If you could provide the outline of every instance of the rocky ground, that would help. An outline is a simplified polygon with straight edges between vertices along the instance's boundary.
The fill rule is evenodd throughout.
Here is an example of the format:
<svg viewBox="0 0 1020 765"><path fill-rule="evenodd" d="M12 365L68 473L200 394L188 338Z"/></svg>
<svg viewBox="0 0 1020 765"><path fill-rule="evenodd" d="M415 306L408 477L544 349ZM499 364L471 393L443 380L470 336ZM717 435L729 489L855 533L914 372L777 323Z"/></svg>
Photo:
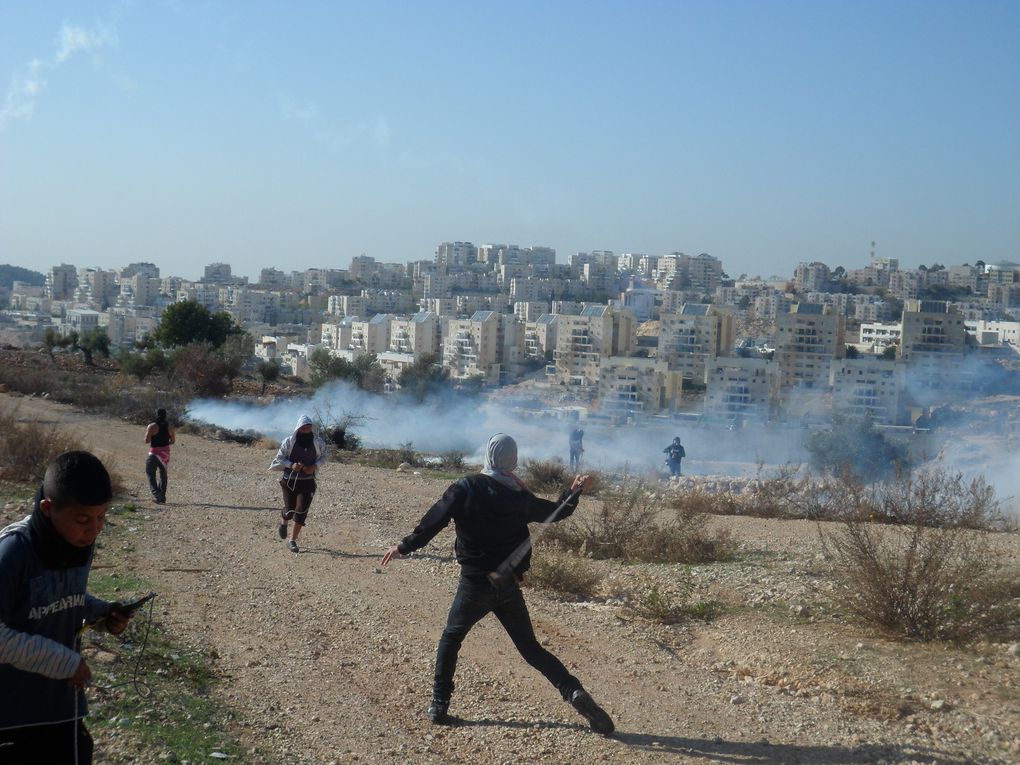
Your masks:
<svg viewBox="0 0 1020 765"><path fill-rule="evenodd" d="M143 431L136 426L97 418L39 399L0 395L0 407L26 418L70 427L123 478L145 518L126 567L159 590L157 618L174 636L207 646L222 677L221 702L234 710L250 763L747 763L1003 763L1020 761L1020 645L986 644L965 648L897 643L849 622L829 600L817 527L811 522L722 517L712 521L729 530L742 551L735 562L693 568L697 594L726 605L712 622L669 627L635 619L611 593L641 583L679 581L681 570L667 566L605 566L607 597L595 602L565 604L533 589L526 592L538 635L617 720L613 738L595 735L547 683L521 660L494 618L485 620L473 631L462 651L451 727L435 727L425 719L434 650L456 582L451 533L443 532L424 553L380 568L380 554L408 531L449 481L411 473L334 463L323 475L298 556L275 536L280 490L266 468L273 454L263 446L246 446L182 434L173 454L168 504L152 506L145 486ZM1020 541L1013 535L1004 541L1020 560ZM0 520L13 519L19 508L6 507ZM109 743L97 740L98 763ZM590 512L594 501L584 498L581 512Z"/></svg>

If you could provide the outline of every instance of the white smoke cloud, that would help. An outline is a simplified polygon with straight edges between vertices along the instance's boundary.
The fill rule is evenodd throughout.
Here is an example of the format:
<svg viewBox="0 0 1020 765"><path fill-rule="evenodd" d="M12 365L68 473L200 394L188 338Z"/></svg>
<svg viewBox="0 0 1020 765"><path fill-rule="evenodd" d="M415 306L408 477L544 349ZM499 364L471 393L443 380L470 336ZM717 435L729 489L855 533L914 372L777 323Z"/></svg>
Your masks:
<svg viewBox="0 0 1020 765"><path fill-rule="evenodd" d="M510 407L500 399L474 399L454 394L420 404L400 397L370 395L341 382L322 387L312 398L280 400L265 406L222 400L195 400L186 412L190 418L232 430L250 430L280 438L291 433L299 416L305 413L331 424L345 415L358 415L362 424L351 429L369 448L395 448L410 441L418 451L437 453L456 450L465 452L472 461L480 463L489 437L496 432L508 433L518 441L520 459L568 459L568 434L576 423L556 416L552 411L538 413ZM592 419L578 423L585 430L583 465L595 469L618 470L625 468L635 473L664 469L664 447L679 434L687 452L683 473L698 474L749 475L755 471L759 461L772 465L803 460L801 430L762 431L749 427L737 432L693 426L665 419L660 423L616 427Z"/></svg>
<svg viewBox="0 0 1020 765"><path fill-rule="evenodd" d="M116 46L119 42L115 29L99 24L90 29L64 21L59 32L55 52L51 57L44 59L35 58L26 64L24 72L15 74L11 79L0 113L0 132L11 121L21 119L31 119L34 113L36 101L45 89L47 84L46 76L54 73L79 53L90 53L97 54L105 48Z"/></svg>

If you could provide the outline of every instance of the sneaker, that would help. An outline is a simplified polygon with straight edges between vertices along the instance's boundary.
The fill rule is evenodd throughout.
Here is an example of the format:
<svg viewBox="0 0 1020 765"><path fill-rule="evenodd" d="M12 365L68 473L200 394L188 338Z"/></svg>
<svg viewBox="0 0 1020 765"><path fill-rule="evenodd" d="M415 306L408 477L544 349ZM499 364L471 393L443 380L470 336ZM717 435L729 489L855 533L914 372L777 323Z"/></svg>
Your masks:
<svg viewBox="0 0 1020 765"><path fill-rule="evenodd" d="M287 523L281 523L278 528L278 535L280 539L286 539L287 535Z"/></svg>
<svg viewBox="0 0 1020 765"><path fill-rule="evenodd" d="M449 704L449 700L442 700L433 698L427 710L427 715L431 722L435 724L444 724L449 722L448 710Z"/></svg>
<svg viewBox="0 0 1020 765"><path fill-rule="evenodd" d="M299 551L298 545L297 545L295 540L291 539L288 544L288 548L294 553L298 553Z"/></svg>
<svg viewBox="0 0 1020 765"><path fill-rule="evenodd" d="M569 697L569 702L589 723L591 729L600 734L608 736L615 730L615 725L610 717L584 689L578 689Z"/></svg>

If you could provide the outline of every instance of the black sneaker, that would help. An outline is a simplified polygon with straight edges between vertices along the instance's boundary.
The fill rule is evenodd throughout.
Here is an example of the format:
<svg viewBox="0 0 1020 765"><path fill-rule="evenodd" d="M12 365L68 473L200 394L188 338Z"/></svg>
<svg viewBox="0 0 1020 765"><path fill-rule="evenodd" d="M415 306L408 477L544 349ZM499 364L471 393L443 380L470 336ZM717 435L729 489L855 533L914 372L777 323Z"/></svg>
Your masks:
<svg viewBox="0 0 1020 765"><path fill-rule="evenodd" d="M448 710L449 704L449 700L442 700L434 698L427 709L427 715L431 722L435 724L444 724L449 722Z"/></svg>
<svg viewBox="0 0 1020 765"><path fill-rule="evenodd" d="M295 540L291 539L288 544L290 551L294 553L299 553L299 549L297 544Z"/></svg>
<svg viewBox="0 0 1020 765"><path fill-rule="evenodd" d="M611 718L584 689L578 689L569 697L569 702L589 723L591 729L596 732L607 736L613 733L615 726Z"/></svg>
<svg viewBox="0 0 1020 765"><path fill-rule="evenodd" d="M278 535L280 539L286 539L287 535L287 523L281 523L278 528Z"/></svg>

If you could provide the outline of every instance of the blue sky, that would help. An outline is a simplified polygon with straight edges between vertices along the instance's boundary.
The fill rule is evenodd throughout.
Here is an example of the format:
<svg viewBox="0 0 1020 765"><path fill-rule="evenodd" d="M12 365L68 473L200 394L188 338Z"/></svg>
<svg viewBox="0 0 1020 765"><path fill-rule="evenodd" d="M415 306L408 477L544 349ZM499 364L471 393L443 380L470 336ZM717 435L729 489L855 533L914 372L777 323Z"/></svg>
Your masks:
<svg viewBox="0 0 1020 765"><path fill-rule="evenodd" d="M677 251L717 255L730 274L789 274L799 261L819 260L853 269L866 264L870 247L909 266L1020 258L1020 2L727 1L363 2L0 2L0 261L42 270L57 262L113 268L138 260L154 261L165 273L197 278L207 262L228 261L237 273L257 277L260 268L344 267L361 252L386 261L431 258L440 240L553 246L561 263L575 251L595 249L657 254Z"/></svg>

